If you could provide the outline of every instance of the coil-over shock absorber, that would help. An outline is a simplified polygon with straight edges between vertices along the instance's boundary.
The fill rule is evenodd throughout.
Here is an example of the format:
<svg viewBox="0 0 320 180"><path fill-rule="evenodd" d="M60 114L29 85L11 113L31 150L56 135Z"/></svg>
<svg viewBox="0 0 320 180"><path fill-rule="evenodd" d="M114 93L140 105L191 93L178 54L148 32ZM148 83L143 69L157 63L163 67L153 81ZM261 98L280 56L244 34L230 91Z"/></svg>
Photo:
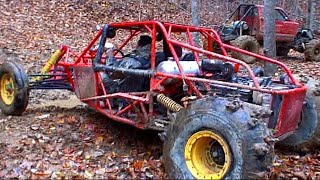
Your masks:
<svg viewBox="0 0 320 180"><path fill-rule="evenodd" d="M60 51L62 50L59 50L59 49L55 51L50 58L46 63L44 67L42 69L41 74L45 74L49 72L49 71L62 56L64 54Z"/></svg>
<svg viewBox="0 0 320 180"><path fill-rule="evenodd" d="M42 69L40 73L42 75L47 74L50 70L56 63L56 62L60 60L63 55L64 54L62 50L57 49L51 56ZM42 79L44 77L39 77L41 76L33 78L33 81L37 81Z"/></svg>
<svg viewBox="0 0 320 180"><path fill-rule="evenodd" d="M166 107L170 110L175 112L179 112L179 111L184 108L179 104L177 103L173 100L163 94L159 94L158 96L157 94L157 101Z"/></svg>

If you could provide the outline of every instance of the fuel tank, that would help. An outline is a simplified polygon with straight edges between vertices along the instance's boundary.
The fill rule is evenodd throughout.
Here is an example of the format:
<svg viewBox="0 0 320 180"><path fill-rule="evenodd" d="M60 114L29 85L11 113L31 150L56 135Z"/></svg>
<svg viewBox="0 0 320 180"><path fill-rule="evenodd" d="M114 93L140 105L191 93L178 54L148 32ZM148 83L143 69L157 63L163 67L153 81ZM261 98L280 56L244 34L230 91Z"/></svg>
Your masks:
<svg viewBox="0 0 320 180"><path fill-rule="evenodd" d="M164 61L160 63L157 67L157 71L160 72L172 74L180 74L179 69L175 61L167 60L169 61ZM185 74L199 74L200 70L198 65L196 61L180 61L180 63L182 67Z"/></svg>

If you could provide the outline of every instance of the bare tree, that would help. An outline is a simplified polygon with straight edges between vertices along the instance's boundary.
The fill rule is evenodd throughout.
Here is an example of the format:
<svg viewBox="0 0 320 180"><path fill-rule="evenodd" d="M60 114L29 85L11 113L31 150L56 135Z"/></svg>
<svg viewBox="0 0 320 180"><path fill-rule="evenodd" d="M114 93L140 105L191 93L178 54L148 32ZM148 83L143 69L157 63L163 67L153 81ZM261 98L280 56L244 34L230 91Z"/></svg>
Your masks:
<svg viewBox="0 0 320 180"><path fill-rule="evenodd" d="M276 4L276 0L264 0L264 19L263 17L264 23L264 42L263 40L264 52L265 56L273 58L276 58L276 38L275 19L275 14L276 14L275 10ZM267 76L271 76L275 74L277 70L276 66L273 64L265 62L264 66L265 72Z"/></svg>
<svg viewBox="0 0 320 180"><path fill-rule="evenodd" d="M308 28L312 30L314 30L314 24L315 16L316 0L308 0Z"/></svg>
<svg viewBox="0 0 320 180"><path fill-rule="evenodd" d="M199 0L191 0L191 6L192 20L192 24L196 26L199 26L200 24L199 7ZM199 37L200 35L196 33L194 33L193 36L194 36L194 40L197 46L199 46L200 42L200 37Z"/></svg>

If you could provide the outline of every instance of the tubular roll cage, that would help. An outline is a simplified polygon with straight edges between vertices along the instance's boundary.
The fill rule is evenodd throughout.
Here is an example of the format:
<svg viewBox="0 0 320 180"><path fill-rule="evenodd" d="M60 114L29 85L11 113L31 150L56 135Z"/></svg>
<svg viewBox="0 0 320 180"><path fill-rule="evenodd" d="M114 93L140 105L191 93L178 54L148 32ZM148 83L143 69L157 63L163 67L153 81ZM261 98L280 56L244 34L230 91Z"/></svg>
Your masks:
<svg viewBox="0 0 320 180"><path fill-rule="evenodd" d="M93 39L84 49L79 56L67 46L61 46L60 50L62 54L62 58L55 64L55 68L60 67L64 68L63 74L57 74L53 71L45 76L53 77L49 80L55 79L59 76L66 76L65 80L70 84L69 90L76 91L74 80L73 67L93 67L95 80L95 89L96 95L88 98L80 98L80 100L107 116L115 120L129 124L144 129L150 120L154 119L153 101L153 97L159 93L168 93L168 90L164 90L160 88L160 84L171 78L182 80L174 88L181 86L181 84L188 86L188 94L194 94L200 98L205 96L196 88L194 82L203 83L208 90L210 90L210 84L217 85L222 85L277 95L284 95L297 93L302 94L306 92L306 87L296 81L288 67L283 63L273 59L257 54L252 53L223 43L215 30L208 28L183 25L156 21L148 21L144 22L135 22L113 23L105 25L103 29L99 30ZM138 70L118 68L102 64L101 61L103 52L103 48L110 28L117 29L125 29L130 31L130 34L118 49L122 50L132 38L143 32L149 32L152 36L151 59L151 68L147 70ZM196 61L200 67L199 52L209 57L233 63L235 67L242 66L246 69L253 82L253 87L251 86L234 83L196 77L191 74L185 74L174 49L174 44L192 51ZM275 64L287 73L290 80L295 87L294 89L285 90L265 89L261 88L256 77L247 63L228 56L227 50L235 51L247 55L255 57L263 61ZM109 94L104 87L100 73L102 71L118 71L127 74L132 74L150 77L150 90L146 92L120 92ZM180 72L180 74L172 74L156 71L155 61L156 45L156 33L162 32L164 41L167 41L170 50ZM123 98L133 102L122 109L115 112L111 107L110 98ZM198 47L194 44L192 32L197 32L203 35L208 41L208 51ZM139 108L141 121L132 120L121 116L128 111ZM177 41L172 38L172 33L181 32L186 33L189 44ZM214 53L212 47L213 41L219 45L223 54ZM100 38L99 47L96 53L92 53L91 49ZM103 101L105 105L101 105L98 100ZM204 72L200 72L204 76Z"/></svg>
<svg viewBox="0 0 320 180"><path fill-rule="evenodd" d="M239 20L239 21L243 21L246 16L247 18L247 16L252 9L254 9L255 5L249 4L241 4L241 6L240 4L234 12L233 10L233 13L227 18L223 24L223 26L217 30L220 32L224 32L223 31L227 23L231 18L232 17L235 15L242 6L248 6L250 7ZM233 32L234 34L234 32L239 25L240 27L240 23L239 23L227 34L224 35L227 36L228 36L232 34Z"/></svg>

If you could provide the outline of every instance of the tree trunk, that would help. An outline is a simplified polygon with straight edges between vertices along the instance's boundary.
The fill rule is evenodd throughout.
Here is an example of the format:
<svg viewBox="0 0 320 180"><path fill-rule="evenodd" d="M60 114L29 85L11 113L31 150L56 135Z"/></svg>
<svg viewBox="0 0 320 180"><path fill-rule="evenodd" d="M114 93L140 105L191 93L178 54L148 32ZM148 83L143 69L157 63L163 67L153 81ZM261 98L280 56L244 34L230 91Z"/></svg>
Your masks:
<svg viewBox="0 0 320 180"><path fill-rule="evenodd" d="M316 0L308 0L308 28L312 30L314 30L314 24L315 16Z"/></svg>
<svg viewBox="0 0 320 180"><path fill-rule="evenodd" d="M276 58L276 39L275 14L276 0L264 0L264 42L263 40L264 52L265 56L272 58ZM276 73L277 69L277 66L273 64L265 62L264 67L266 76L272 76Z"/></svg>
<svg viewBox="0 0 320 180"><path fill-rule="evenodd" d="M199 9L199 0L191 0L191 5L192 21L192 25L197 26L201 25L200 24ZM198 46L199 48L200 40L200 35L197 33L193 33L193 39L197 47Z"/></svg>
<svg viewBox="0 0 320 180"><path fill-rule="evenodd" d="M293 5L294 9L294 19L297 20L301 13L299 10L299 0L294 0L290 1L291 3L291 8Z"/></svg>

